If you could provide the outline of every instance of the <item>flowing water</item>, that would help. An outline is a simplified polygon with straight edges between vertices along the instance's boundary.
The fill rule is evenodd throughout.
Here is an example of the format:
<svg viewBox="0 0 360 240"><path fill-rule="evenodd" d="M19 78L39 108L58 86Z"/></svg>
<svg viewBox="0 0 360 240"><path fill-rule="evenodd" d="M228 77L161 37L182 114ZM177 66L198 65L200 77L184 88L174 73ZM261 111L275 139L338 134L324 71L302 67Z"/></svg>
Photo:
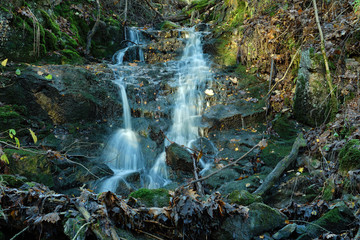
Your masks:
<svg viewBox="0 0 360 240"><path fill-rule="evenodd" d="M124 128L117 130L111 138L103 154L103 158L111 169L115 172L113 176L103 181L99 190L100 192L109 190L115 192L119 181L124 181L128 175L138 171L144 170L144 181L143 186L149 188L158 188L163 186L170 182L165 161L166 155L164 151L158 156L153 166L149 169L145 169L146 164L142 155L137 137L131 126L131 120L130 109L126 92L126 87L125 80L131 76L118 71L123 64L125 55L136 56L136 60L144 63L144 55L142 49L137 46L143 44L140 32L130 28L126 30L126 34L128 42L126 47L117 52L114 56L118 64L114 65L115 82L119 87L123 105L123 114ZM203 53L201 41L201 34L197 32L193 28L184 30L186 33L186 44L181 59L176 62L165 64L164 68L176 65L176 69L177 83L178 88L175 99L174 107L172 115L172 125L166 134L169 139L180 145L191 147L192 142L199 138L199 126L203 109L203 94L206 84L211 78L209 64ZM202 160L202 167L206 168L209 163ZM137 49L134 53L133 49Z"/></svg>
<svg viewBox="0 0 360 240"><path fill-rule="evenodd" d="M203 53L201 41L201 33L197 32L193 28L186 30L188 34L186 43L181 60L179 61L178 68L179 75L178 80L178 87L172 119L173 123L170 130L167 135L170 140L180 145L191 147L191 143L199 137L199 125L203 108L203 93L207 81L211 80L211 77L209 65ZM150 171L150 176L153 180L149 186L149 188L155 188L160 187L165 184L168 177L167 169L165 160L166 156L164 151L157 159L155 164ZM203 168L208 167L207 163L202 161Z"/></svg>
<svg viewBox="0 0 360 240"><path fill-rule="evenodd" d="M125 53L132 47L130 45L116 53L115 58L117 62L113 67L114 73L116 80L114 81L119 88L122 102L124 128L118 129L113 135L109 141L103 153L102 157L107 165L113 170L114 174L113 176L103 181L100 185L99 192L109 191L116 192L120 180L127 184L126 179L127 176L145 168L144 159L142 155L141 148L135 132L132 129L130 108L126 92L126 87L124 81L125 77L131 77L129 76L120 76L117 69L121 67ZM129 34L129 39L130 44L141 44L137 34L134 34L135 31L131 29L126 29ZM139 54L141 55L143 61L143 54Z"/></svg>

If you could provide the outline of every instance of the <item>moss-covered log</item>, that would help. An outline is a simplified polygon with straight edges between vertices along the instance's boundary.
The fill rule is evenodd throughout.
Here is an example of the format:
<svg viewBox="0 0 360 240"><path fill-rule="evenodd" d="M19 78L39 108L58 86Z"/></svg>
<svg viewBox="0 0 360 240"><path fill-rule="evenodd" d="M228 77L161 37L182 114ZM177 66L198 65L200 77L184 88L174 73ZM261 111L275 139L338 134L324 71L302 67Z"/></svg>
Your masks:
<svg viewBox="0 0 360 240"><path fill-rule="evenodd" d="M298 154L299 150L300 147L304 147L306 146L306 142L303 137L301 133L295 141L292 148L291 152L279 162L269 175L268 175L264 181L260 186L254 193L260 195L264 195L274 184L279 178L282 174L290 165L296 158Z"/></svg>

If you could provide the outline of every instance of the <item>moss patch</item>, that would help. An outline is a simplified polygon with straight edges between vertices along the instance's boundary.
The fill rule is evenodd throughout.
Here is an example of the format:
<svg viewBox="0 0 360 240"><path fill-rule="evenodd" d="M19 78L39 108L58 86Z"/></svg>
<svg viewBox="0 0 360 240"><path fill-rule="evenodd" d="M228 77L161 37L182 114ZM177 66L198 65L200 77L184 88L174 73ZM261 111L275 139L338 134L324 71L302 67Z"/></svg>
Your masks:
<svg viewBox="0 0 360 240"><path fill-rule="evenodd" d="M15 106L6 105L1 107L0 108L0 130L1 132L9 129L19 129L21 126L21 122L25 120L24 119L18 112L21 108L15 105Z"/></svg>
<svg viewBox="0 0 360 240"><path fill-rule="evenodd" d="M260 196L254 195L245 190L240 190L242 191L235 190L229 195L228 199L229 199L231 203L236 203L242 205L249 205L255 202L261 202L262 200L262 198Z"/></svg>
<svg viewBox="0 0 360 240"><path fill-rule="evenodd" d="M360 166L360 140L356 139L353 139L346 143L344 147L340 150L339 155L339 169L344 172L346 172L353 169L358 169Z"/></svg>
<svg viewBox="0 0 360 240"><path fill-rule="evenodd" d="M169 205L170 197L168 190L164 189L146 189L142 188L130 194L130 196L139 200L148 207L162 207L167 206Z"/></svg>
<svg viewBox="0 0 360 240"><path fill-rule="evenodd" d="M18 174L25 177L31 181L42 183L52 188L54 185L50 162L47 159L46 155L33 153L23 150L5 149L5 153L9 156L9 162L10 162L9 166L11 174Z"/></svg>

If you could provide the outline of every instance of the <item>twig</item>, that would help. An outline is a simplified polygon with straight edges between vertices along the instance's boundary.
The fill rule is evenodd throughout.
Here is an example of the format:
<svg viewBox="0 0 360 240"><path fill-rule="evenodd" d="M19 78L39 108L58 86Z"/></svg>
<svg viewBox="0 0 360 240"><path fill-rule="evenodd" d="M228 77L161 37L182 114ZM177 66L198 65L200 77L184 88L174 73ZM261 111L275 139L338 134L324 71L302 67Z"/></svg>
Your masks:
<svg viewBox="0 0 360 240"><path fill-rule="evenodd" d="M161 238L147 232L137 229L135 231L142 233L149 236L150 237L151 237L158 240L165 240Z"/></svg>
<svg viewBox="0 0 360 240"><path fill-rule="evenodd" d="M144 0L145 2L156 14L157 15L163 20L164 20L164 18L151 4L148 0Z"/></svg>
<svg viewBox="0 0 360 240"><path fill-rule="evenodd" d="M284 75L280 80L276 81L272 88L271 89L266 95L266 98L268 98L273 90L274 90L276 86L277 86L279 82L283 81L288 73L294 61L302 46L302 44L297 50L294 56L293 56L291 61Z"/></svg>
<svg viewBox="0 0 360 240"><path fill-rule="evenodd" d="M144 220L144 222L156 224L164 228L170 229L174 229L174 227L170 227L160 223L161 222L159 222L152 220Z"/></svg>
<svg viewBox="0 0 360 240"><path fill-rule="evenodd" d="M26 227L18 233L11 238L10 240L13 240L24 232L29 229L29 226Z"/></svg>
<svg viewBox="0 0 360 240"><path fill-rule="evenodd" d="M79 229L75 235L72 239L72 240L76 240L76 239L80 233L82 229L86 226L91 224L91 222L86 222L88 223L83 224Z"/></svg>
<svg viewBox="0 0 360 240"><path fill-rule="evenodd" d="M241 160L251 153L252 151L258 147L259 147L259 144L257 144L254 146L247 152L242 156L236 160L232 162L220 169L208 175L197 180L194 180L187 184L188 185L202 181L203 181L218 173L227 168L231 166L235 165Z"/></svg>
<svg viewBox="0 0 360 240"><path fill-rule="evenodd" d="M46 155L47 153L43 151L34 151L19 147L16 146L3 141L0 141L0 143L15 149L22 150L28 152L37 154Z"/></svg>

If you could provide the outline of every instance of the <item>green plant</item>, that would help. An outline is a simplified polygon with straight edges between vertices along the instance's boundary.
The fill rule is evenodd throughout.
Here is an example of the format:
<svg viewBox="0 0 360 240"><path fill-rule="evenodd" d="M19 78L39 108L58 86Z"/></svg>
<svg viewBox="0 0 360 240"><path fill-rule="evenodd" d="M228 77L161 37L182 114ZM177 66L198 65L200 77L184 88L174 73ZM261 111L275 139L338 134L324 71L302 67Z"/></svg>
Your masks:
<svg viewBox="0 0 360 240"><path fill-rule="evenodd" d="M354 3L354 11L357 12L359 10L360 6L360 0L355 0Z"/></svg>

